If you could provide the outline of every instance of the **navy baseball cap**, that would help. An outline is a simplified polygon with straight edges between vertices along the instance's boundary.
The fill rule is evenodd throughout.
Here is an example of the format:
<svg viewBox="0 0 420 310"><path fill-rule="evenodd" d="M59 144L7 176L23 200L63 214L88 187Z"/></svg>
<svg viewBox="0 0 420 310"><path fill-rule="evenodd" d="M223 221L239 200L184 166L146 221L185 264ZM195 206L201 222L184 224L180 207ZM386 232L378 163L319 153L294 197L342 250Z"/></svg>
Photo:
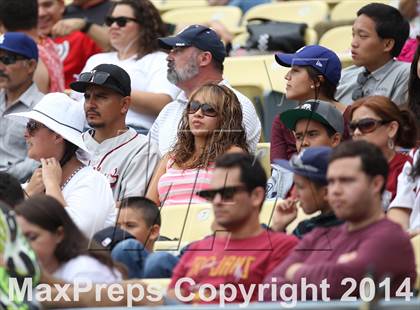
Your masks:
<svg viewBox="0 0 420 310"><path fill-rule="evenodd" d="M309 100L293 109L287 110L280 114L280 118L286 127L291 130L295 130L296 123L302 119L307 119L314 120L323 124L329 126L342 135L344 132L344 119L340 111L336 108L330 103L325 101L319 100Z"/></svg>
<svg viewBox="0 0 420 310"><path fill-rule="evenodd" d="M6 32L0 36L0 49L22 56L28 59L33 59L38 60L38 49L37 45L33 39L27 35L23 33L19 32Z"/></svg>
<svg viewBox="0 0 420 310"><path fill-rule="evenodd" d="M331 83L335 86L338 86L341 76L341 63L336 53L331 50L319 45L310 45L303 47L296 52L291 54L277 53L275 56L276 61L282 66L289 67L296 65L297 66L310 66L316 70L326 78Z"/></svg>
<svg viewBox="0 0 420 310"><path fill-rule="evenodd" d="M328 147L310 147L304 149L298 154L293 155L290 160L274 160L273 162L286 169L296 174L307 178L314 182L324 185L326 185L327 181L326 177L329 160L332 150L332 148Z"/></svg>
<svg viewBox="0 0 420 310"><path fill-rule="evenodd" d="M100 64L94 68L89 72L84 72L79 75L78 80L70 84L70 88L78 92L84 93L89 85L96 85L111 89L123 96L130 96L131 92L131 80L129 74L125 70L118 66L113 64Z"/></svg>
<svg viewBox="0 0 420 310"><path fill-rule="evenodd" d="M185 28L177 34L175 36L160 38L158 40L160 46L165 49L171 49L175 47L186 47L193 46L201 50L210 52L215 59L221 62L223 62L226 56L226 51L225 47L223 43L215 31L207 27L200 25L192 25Z"/></svg>

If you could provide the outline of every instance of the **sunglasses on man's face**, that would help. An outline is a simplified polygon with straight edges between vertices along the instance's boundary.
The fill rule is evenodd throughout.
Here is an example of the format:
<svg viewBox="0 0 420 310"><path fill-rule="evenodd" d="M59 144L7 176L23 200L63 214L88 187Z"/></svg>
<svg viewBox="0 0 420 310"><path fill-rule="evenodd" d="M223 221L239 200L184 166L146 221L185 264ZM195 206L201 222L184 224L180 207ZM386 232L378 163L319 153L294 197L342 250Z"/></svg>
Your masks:
<svg viewBox="0 0 420 310"><path fill-rule="evenodd" d="M128 22L131 21L136 22L138 21L134 18L126 17L120 16L122 17L115 17L108 16L105 20L105 24L109 27L115 22L117 23L118 27L125 27Z"/></svg>
<svg viewBox="0 0 420 310"><path fill-rule="evenodd" d="M191 101L188 105L187 110L189 115L190 114L195 114L200 108L204 116L213 117L217 116L217 112L210 104L197 102L198 101Z"/></svg>
<svg viewBox="0 0 420 310"><path fill-rule="evenodd" d="M38 122L33 120L29 120L26 125L26 129L28 133L28 134L32 136L35 132L41 128L45 128L46 126L41 123Z"/></svg>
<svg viewBox="0 0 420 310"><path fill-rule="evenodd" d="M205 190L199 191L198 190L197 195L205 199L210 202L212 202L218 193L219 194L220 194L222 200L226 202L227 201L232 201L232 200L236 193L243 191L247 191L246 187L242 185L238 185L240 186L229 186L217 189L209 190Z"/></svg>
<svg viewBox="0 0 420 310"><path fill-rule="evenodd" d="M9 65L14 64L19 60L23 60L27 59L23 57L18 55L14 55L8 54L10 55L1 55L0 58L0 62L4 64L5 65Z"/></svg>
<svg viewBox="0 0 420 310"><path fill-rule="evenodd" d="M349 125L350 130L351 134L355 134L354 133L357 128L363 134L365 134L370 133L374 131L379 127L387 123L389 123L389 121L380 120L369 118L364 118L366 119L361 119L356 122L351 122Z"/></svg>

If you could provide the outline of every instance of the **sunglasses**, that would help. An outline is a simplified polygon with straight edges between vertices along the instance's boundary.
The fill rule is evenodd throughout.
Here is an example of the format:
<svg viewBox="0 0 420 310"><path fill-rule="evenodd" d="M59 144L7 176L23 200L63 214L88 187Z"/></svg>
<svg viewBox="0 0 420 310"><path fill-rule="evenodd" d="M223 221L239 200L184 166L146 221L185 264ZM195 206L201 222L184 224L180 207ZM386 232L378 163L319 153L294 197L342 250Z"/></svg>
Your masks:
<svg viewBox="0 0 420 310"><path fill-rule="evenodd" d="M202 190L197 192L196 194L202 198L208 200L206 201L212 202L218 193L219 195L220 193L222 201L231 201L236 193L243 191L248 191L246 187L242 185L238 185L240 186L233 186L210 190Z"/></svg>
<svg viewBox="0 0 420 310"><path fill-rule="evenodd" d="M91 82L95 84L101 85L105 83L110 76L110 73L106 72L98 71L94 70L90 72L85 72L80 74L78 80L78 81L85 82Z"/></svg>
<svg viewBox="0 0 420 310"><path fill-rule="evenodd" d="M42 128L46 128L46 126L41 123L38 122L33 120L29 120L26 125L26 129L28 133L28 134L32 136L38 129Z"/></svg>
<svg viewBox="0 0 420 310"><path fill-rule="evenodd" d="M204 115L209 117L213 117L217 116L218 113L217 112L210 104L197 102L195 101L191 101L188 106L187 109L188 114L193 114L197 112L200 108Z"/></svg>
<svg viewBox="0 0 420 310"><path fill-rule="evenodd" d="M24 60L27 58L17 55L3 55L1 56L0 57L0 62L4 64L5 65L9 65L14 64L19 60Z"/></svg>
<svg viewBox="0 0 420 310"><path fill-rule="evenodd" d="M358 120L360 121L350 123L349 126L351 134L353 135L355 130L358 129L363 134L365 134L370 133L374 131L379 127L390 122L390 121L371 119L373 118L365 118L365 119Z"/></svg>
<svg viewBox="0 0 420 310"><path fill-rule="evenodd" d="M115 21L119 27L125 27L128 22L131 21L136 22L138 21L134 18L126 17L120 16L122 17L113 17L109 16L105 18L105 23L109 28Z"/></svg>

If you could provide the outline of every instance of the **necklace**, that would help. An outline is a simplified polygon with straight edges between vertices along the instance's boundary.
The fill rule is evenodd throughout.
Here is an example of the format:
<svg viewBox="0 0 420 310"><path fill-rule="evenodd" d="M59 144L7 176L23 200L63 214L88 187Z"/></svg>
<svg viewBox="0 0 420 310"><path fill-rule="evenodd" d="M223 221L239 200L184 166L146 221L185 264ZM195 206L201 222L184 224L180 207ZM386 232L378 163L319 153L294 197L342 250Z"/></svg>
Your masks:
<svg viewBox="0 0 420 310"><path fill-rule="evenodd" d="M61 187L61 192L69 182L79 171L85 167L86 166L82 165L80 166L66 179Z"/></svg>

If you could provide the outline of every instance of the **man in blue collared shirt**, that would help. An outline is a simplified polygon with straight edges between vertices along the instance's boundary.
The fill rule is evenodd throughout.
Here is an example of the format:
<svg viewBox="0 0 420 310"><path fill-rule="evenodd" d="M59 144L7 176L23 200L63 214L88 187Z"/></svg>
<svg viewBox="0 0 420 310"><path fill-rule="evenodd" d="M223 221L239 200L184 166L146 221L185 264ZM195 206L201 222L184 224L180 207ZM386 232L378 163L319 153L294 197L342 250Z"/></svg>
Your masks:
<svg viewBox="0 0 420 310"><path fill-rule="evenodd" d="M336 99L342 103L349 105L354 101L362 97L374 95L380 95L388 97L397 104L400 105L405 103L407 94L410 65L393 59L398 56L409 34L409 25L397 9L391 6L380 3L371 3L361 8L357 13L358 16L353 25L353 38L351 44L351 52L354 65L347 68L342 71L341 78L336 94Z"/></svg>
<svg viewBox="0 0 420 310"><path fill-rule="evenodd" d="M33 81L34 72L37 66L38 58L38 51L36 43L28 36L22 33L14 32L9 32L0 36L0 87L2 90L0 92L0 171L5 171L13 175L22 182L30 176L37 165L35 161L27 157L27 147L24 137L25 127L25 123L19 120L6 118L5 116L10 113L30 111L33 107L43 96Z"/></svg>

